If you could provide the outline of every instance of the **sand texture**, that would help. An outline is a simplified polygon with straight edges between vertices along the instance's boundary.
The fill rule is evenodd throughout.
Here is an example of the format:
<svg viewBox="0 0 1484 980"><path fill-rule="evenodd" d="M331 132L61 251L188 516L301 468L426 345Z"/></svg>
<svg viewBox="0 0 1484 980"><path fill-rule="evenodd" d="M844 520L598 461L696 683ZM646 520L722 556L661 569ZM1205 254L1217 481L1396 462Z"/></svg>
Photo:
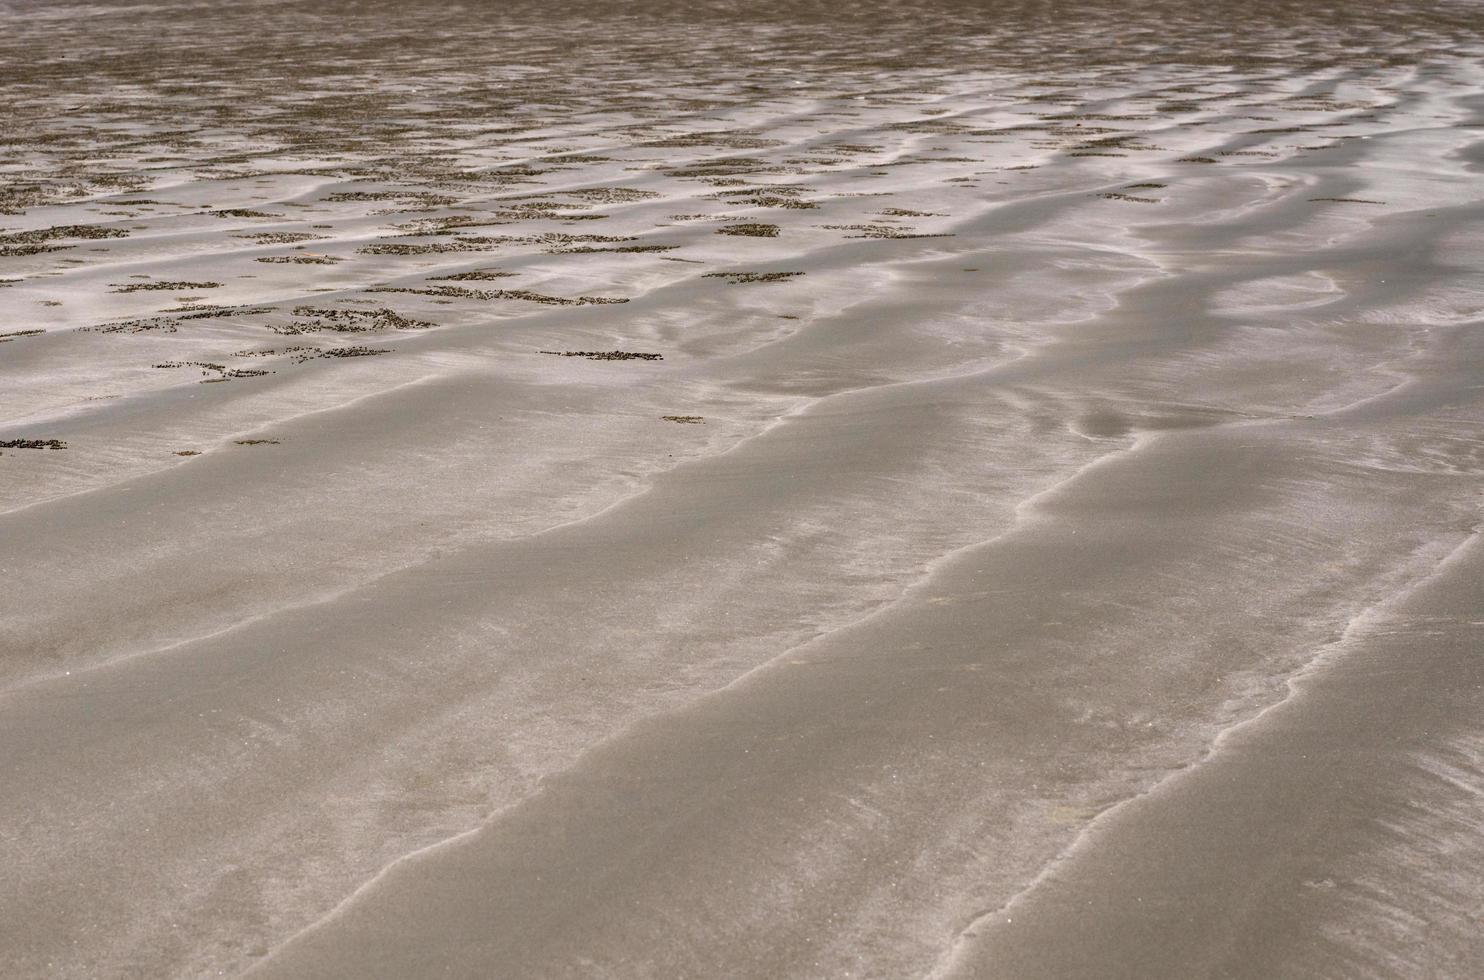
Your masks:
<svg viewBox="0 0 1484 980"><path fill-rule="evenodd" d="M1484 973L1484 20L1476 3L701 3L0 1L0 977L271 978L1154 980L1460 980Z"/></svg>

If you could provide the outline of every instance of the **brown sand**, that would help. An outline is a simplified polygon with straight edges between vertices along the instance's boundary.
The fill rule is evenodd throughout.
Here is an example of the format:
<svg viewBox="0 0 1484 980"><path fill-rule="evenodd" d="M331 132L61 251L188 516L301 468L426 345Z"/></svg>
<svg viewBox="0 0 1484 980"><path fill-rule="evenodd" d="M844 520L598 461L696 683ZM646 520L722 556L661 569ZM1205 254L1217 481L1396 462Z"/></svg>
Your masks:
<svg viewBox="0 0 1484 980"><path fill-rule="evenodd" d="M1484 121L1476 11L1469 3L1335 10L1317 5L971 5L647 4L83 4L0 3L0 976L55 977L1470 977L1484 972L1480 635L1484 574L1477 536L1484 464Z"/></svg>

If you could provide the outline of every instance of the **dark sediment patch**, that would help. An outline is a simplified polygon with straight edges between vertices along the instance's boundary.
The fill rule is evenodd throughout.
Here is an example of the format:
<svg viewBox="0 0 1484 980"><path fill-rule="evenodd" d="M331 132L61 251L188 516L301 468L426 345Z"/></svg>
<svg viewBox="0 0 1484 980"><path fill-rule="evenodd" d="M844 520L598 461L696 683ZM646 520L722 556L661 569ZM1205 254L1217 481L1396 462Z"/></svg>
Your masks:
<svg viewBox="0 0 1484 980"><path fill-rule="evenodd" d="M160 316L149 318L124 321L91 327L85 327L83 330L101 333L144 333L148 332L169 333L177 333L179 322L177 318Z"/></svg>
<svg viewBox="0 0 1484 980"><path fill-rule="evenodd" d="M725 226L716 230L717 234L733 236L770 238L777 237L779 232L778 226L764 223L743 223L734 225Z"/></svg>
<svg viewBox="0 0 1484 980"><path fill-rule="evenodd" d="M323 240L327 237L305 232L263 232L249 234L235 235L234 238L249 240L261 245L274 244L291 244L314 240Z"/></svg>
<svg viewBox="0 0 1484 980"><path fill-rule="evenodd" d="M130 293L142 291L178 291L196 289L209 289L221 287L222 283L216 282L167 281L145 282L122 284L112 284L116 287L110 292L119 293Z"/></svg>
<svg viewBox="0 0 1484 980"><path fill-rule="evenodd" d="M323 331L346 333L363 333L389 329L400 330L414 330L432 328L434 323L405 317L388 307L370 310L354 310L306 306L294 307L293 314L297 319L288 325L274 325L270 327L275 333L291 335Z"/></svg>
<svg viewBox="0 0 1484 980"><path fill-rule="evenodd" d="M375 243L357 249L358 254L371 255L397 255L401 256L435 254L459 252L491 251L496 243L469 239L458 239L452 242L434 243L410 243L388 242ZM288 261L291 259L282 259L279 261Z"/></svg>
<svg viewBox="0 0 1484 980"><path fill-rule="evenodd" d="M451 297L488 300L519 300L547 305L566 306L607 305L627 303L628 299L611 297L579 296L574 298L558 297L527 290L477 290L446 286L432 288L396 287L377 287L367 292L394 292L441 297Z"/></svg>
<svg viewBox="0 0 1484 980"><path fill-rule="evenodd" d="M498 270L474 270L465 272L441 276L430 277L430 281L483 281L514 277L516 273Z"/></svg>
<svg viewBox="0 0 1484 980"><path fill-rule="evenodd" d="M28 231L8 233L0 236L0 246L15 246L35 244L69 239L96 240L128 237L128 231L105 226L87 225L63 225Z"/></svg>
<svg viewBox="0 0 1484 980"><path fill-rule="evenodd" d="M322 349L311 353L300 354L292 359L297 363L302 363L309 360L319 358L349 358L381 355L391 353L393 349L389 348L376 348L361 346Z"/></svg>
<svg viewBox="0 0 1484 980"><path fill-rule="evenodd" d="M587 254L606 253L613 254L636 253L654 253L670 251L679 248L680 245L654 244L647 245L629 245L603 248L605 247L585 246L562 249L559 254Z"/></svg>
<svg viewBox="0 0 1484 980"><path fill-rule="evenodd" d="M612 360L617 361L636 360L657 361L663 359L663 355L654 353L619 351L562 351L542 350L538 353L567 357L580 357L592 360Z"/></svg>
<svg viewBox="0 0 1484 980"><path fill-rule="evenodd" d="M323 255L289 255L287 256L273 256L257 257L255 261L267 264L329 265L341 262L340 258Z"/></svg>
<svg viewBox="0 0 1484 980"><path fill-rule="evenodd" d="M830 224L819 227L830 230L854 231L859 233L845 237L872 239L910 239L955 237L950 233L918 233L905 230L890 225L878 224Z"/></svg>
<svg viewBox="0 0 1484 980"><path fill-rule="evenodd" d="M273 373L265 370L229 368L225 365L203 361L168 361L151 365L158 369L175 369L192 367L199 368L207 381L216 382L234 379L261 377Z"/></svg>
<svg viewBox="0 0 1484 980"><path fill-rule="evenodd" d="M702 274L704 278L721 278L732 284L764 283L784 281L805 275L803 272L715 272Z"/></svg>
<svg viewBox="0 0 1484 980"><path fill-rule="evenodd" d="M205 212L215 217L262 218L280 218L284 216L246 208L233 208Z"/></svg>

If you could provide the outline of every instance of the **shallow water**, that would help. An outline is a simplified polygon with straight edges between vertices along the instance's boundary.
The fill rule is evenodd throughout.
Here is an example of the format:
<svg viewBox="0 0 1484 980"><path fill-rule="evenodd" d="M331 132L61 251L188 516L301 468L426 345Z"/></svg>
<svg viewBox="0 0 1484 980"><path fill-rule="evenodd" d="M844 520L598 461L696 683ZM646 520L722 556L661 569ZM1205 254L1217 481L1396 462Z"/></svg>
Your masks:
<svg viewBox="0 0 1484 980"><path fill-rule="evenodd" d="M0 444L0 690L0 972L22 976L733 976L1466 977L1479 961L1472 798L1479 791L1477 625L1484 119L1472 5L1189 7L1163 4L825 5L378 5L0 4Z"/></svg>

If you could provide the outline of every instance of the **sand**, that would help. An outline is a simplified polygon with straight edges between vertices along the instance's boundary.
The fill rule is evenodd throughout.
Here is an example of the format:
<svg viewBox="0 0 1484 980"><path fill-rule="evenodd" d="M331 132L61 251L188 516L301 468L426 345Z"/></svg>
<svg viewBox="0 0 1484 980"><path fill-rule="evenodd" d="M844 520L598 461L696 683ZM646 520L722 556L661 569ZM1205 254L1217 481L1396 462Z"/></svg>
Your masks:
<svg viewBox="0 0 1484 980"><path fill-rule="evenodd" d="M915 4L536 4L0 3L0 975L21 977L1462 978L1481 973L1484 557L1479 538L1484 446L1484 120L1476 10L1464 2L1335 11L1321 5Z"/></svg>

